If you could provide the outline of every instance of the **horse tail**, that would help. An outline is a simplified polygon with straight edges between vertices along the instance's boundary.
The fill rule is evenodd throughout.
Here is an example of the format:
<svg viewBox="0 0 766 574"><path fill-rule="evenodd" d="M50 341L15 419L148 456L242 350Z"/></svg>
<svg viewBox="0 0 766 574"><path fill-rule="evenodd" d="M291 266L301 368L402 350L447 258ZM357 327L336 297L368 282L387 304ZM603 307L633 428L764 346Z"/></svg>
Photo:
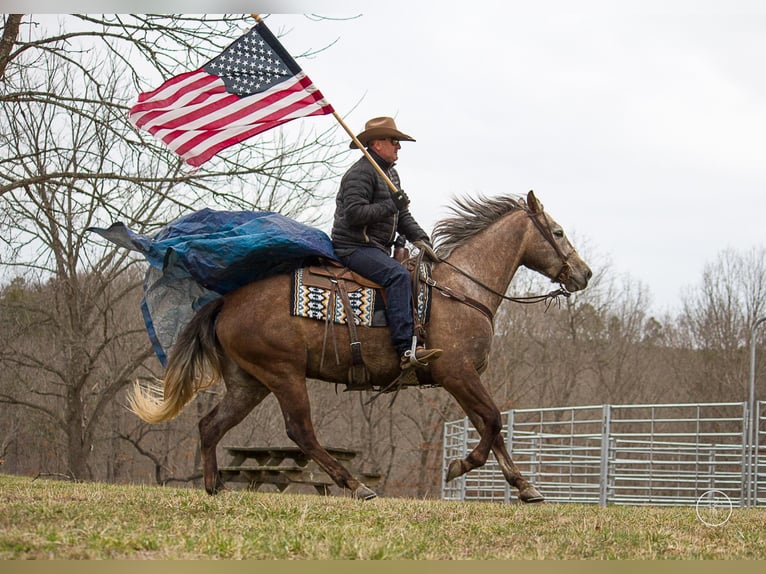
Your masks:
<svg viewBox="0 0 766 574"><path fill-rule="evenodd" d="M164 379L143 389L137 381L128 397L129 409L144 421L151 423L167 421L177 416L199 391L217 384L222 378L222 357L215 333L215 320L223 304L223 298L218 298L201 308L183 330L179 336L170 354Z"/></svg>

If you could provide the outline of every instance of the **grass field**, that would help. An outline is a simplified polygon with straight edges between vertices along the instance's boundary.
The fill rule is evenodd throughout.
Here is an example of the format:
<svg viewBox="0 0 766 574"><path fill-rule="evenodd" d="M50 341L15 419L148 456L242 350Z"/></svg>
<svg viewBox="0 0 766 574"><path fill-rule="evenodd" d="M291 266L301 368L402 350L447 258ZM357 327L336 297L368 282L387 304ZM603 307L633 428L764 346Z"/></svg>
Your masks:
<svg viewBox="0 0 766 574"><path fill-rule="evenodd" d="M0 559L466 559L766 559L766 509L736 509L724 525L710 528L698 519L694 507L656 508L545 504L531 506L383 498L364 503L349 498L229 491L211 498L203 490L66 482L0 474Z"/></svg>

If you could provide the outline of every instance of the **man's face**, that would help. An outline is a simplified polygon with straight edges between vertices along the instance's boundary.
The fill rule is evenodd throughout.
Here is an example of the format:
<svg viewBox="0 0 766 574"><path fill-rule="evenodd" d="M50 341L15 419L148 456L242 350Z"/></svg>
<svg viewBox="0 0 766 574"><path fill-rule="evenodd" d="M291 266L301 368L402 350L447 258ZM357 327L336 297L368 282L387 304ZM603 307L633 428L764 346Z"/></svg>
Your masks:
<svg viewBox="0 0 766 574"><path fill-rule="evenodd" d="M395 163L398 159L398 152L401 146L399 140L395 138L387 138L383 139L380 139L373 142L371 147L379 156L390 163Z"/></svg>

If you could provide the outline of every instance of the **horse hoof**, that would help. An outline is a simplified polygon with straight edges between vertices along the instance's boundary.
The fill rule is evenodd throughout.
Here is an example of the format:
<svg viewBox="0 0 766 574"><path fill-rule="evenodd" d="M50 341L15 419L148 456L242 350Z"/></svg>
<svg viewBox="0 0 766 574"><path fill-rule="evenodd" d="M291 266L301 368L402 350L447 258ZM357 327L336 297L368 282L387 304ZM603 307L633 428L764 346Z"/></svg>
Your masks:
<svg viewBox="0 0 766 574"><path fill-rule="evenodd" d="M366 501L376 498L377 494L373 491L363 484L359 484L361 485L353 492L353 498Z"/></svg>
<svg viewBox="0 0 766 574"><path fill-rule="evenodd" d="M458 459L454 459L449 465L447 474L446 478L446 482L449 482L465 473L463 467L462 460Z"/></svg>
<svg viewBox="0 0 766 574"><path fill-rule="evenodd" d="M523 490L519 492L519 498L522 502L527 503L539 503L545 501L544 497L534 486L529 486Z"/></svg>
<svg viewBox="0 0 766 574"><path fill-rule="evenodd" d="M217 481L215 485L211 488L205 487L207 494L213 496L218 494L222 491L226 490L225 484L221 481Z"/></svg>

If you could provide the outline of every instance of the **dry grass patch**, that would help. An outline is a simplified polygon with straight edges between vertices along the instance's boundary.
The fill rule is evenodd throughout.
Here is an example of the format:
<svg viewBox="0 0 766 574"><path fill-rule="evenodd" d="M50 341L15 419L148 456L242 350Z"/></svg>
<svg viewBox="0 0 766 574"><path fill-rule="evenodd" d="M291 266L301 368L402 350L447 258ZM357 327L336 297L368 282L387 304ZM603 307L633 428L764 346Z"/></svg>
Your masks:
<svg viewBox="0 0 766 574"><path fill-rule="evenodd" d="M349 498L229 491L213 498L200 489L191 489L64 482L0 475L0 559L36 558L41 559L206 559L732 559L766 559L764 536L766 509L736 509L729 522L718 528L707 527L697 519L694 507L656 508L547 504L531 506L381 498L364 503Z"/></svg>

